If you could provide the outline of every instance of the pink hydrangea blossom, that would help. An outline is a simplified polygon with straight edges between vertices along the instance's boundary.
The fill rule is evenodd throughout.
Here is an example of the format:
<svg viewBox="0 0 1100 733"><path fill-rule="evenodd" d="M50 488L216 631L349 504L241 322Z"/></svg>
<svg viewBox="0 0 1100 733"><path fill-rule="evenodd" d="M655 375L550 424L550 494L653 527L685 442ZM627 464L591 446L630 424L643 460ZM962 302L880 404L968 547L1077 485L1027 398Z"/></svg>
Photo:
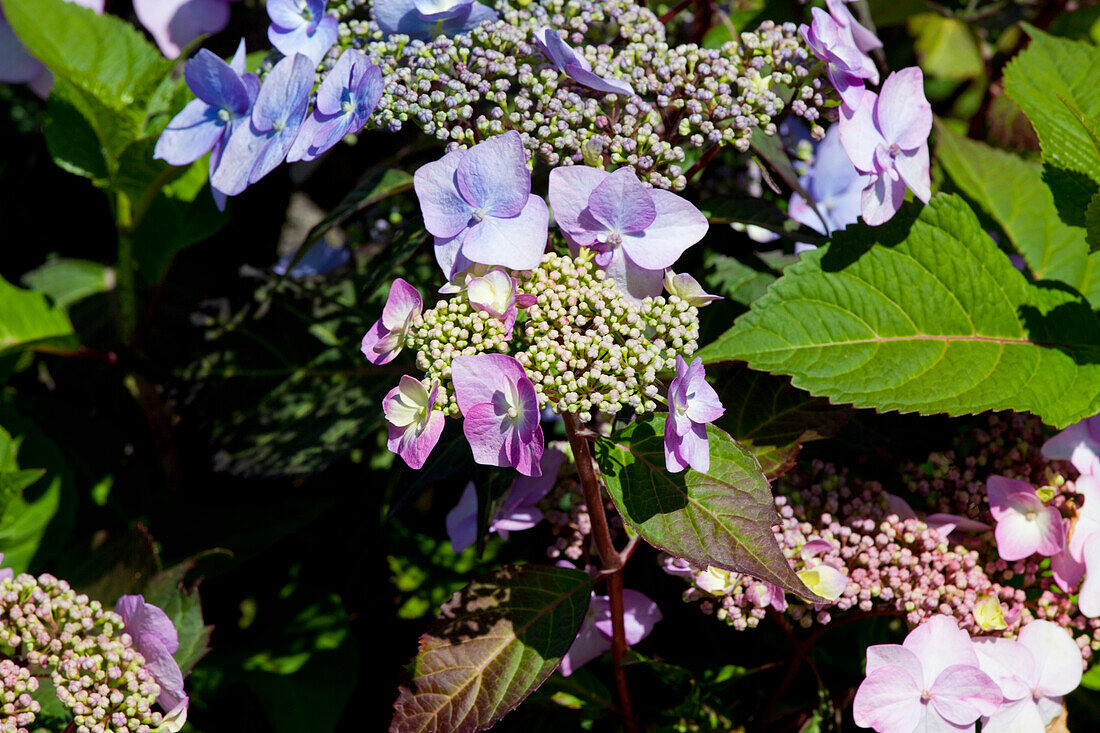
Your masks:
<svg viewBox="0 0 1100 733"><path fill-rule="evenodd" d="M1024 481L994 475L987 482L988 499L993 516L997 523L995 530L998 552L1004 560L1019 560L1037 553L1044 556L1056 555L1063 549L1065 541L1062 519L1057 509L1044 504L1031 484Z"/></svg>
<svg viewBox="0 0 1100 733"><path fill-rule="evenodd" d="M701 473L708 471L710 466L709 445L705 425L717 419L725 412L717 394L705 379L705 374L701 359L696 357L690 366L677 354L676 363L676 376L670 384L668 392L668 412L665 423L664 442L666 465L667 470L674 473L684 470L688 466Z"/></svg>
<svg viewBox="0 0 1100 733"><path fill-rule="evenodd" d="M826 0L826 6L830 15L836 23L848 30L852 34L853 41L859 50L865 53L878 48L882 48L882 42L875 34L856 20L848 8L845 0Z"/></svg>
<svg viewBox="0 0 1100 733"><path fill-rule="evenodd" d="M1002 695L996 682L979 668L979 660L969 635L958 628L956 621L948 616L936 615L909 633L902 645L889 644L871 646L867 651L866 678L858 688L854 702L854 717L857 725L883 733L908 733L970 730L979 717L992 715L1001 703Z"/></svg>
<svg viewBox="0 0 1100 733"><path fill-rule="evenodd" d="M1042 456L1052 460L1069 460L1081 474L1088 474L1100 477L1100 414L1081 421L1061 431L1042 445Z"/></svg>
<svg viewBox="0 0 1100 733"><path fill-rule="evenodd" d="M1071 634L1057 624L1044 620L1035 620L1023 627L1017 640L993 637L976 639L974 646L982 668L999 686L1004 700L997 710L981 719L983 730L1022 733L1044 733L1046 726L1062 712L1062 697L1077 687L1082 679L1081 653Z"/></svg>
<svg viewBox="0 0 1100 733"><path fill-rule="evenodd" d="M609 597L593 594L587 614L576 639L561 661L560 671L563 676L569 676L578 668L611 649L613 635ZM625 589L623 595L625 637L627 645L637 644L648 635L662 616L656 604L645 595L635 590Z"/></svg>
<svg viewBox="0 0 1100 733"><path fill-rule="evenodd" d="M383 411L389 424L387 446L390 451L398 455L413 469L421 468L438 441L444 426L445 420L443 413L434 409L438 396L439 386L438 382L429 385L408 375L402 375L398 386L389 391L383 401Z"/></svg>
<svg viewBox="0 0 1100 733"><path fill-rule="evenodd" d="M1067 539L1062 550L1051 558L1051 570L1060 587L1068 592L1077 587L1086 571L1085 548L1092 536L1100 534L1100 478L1092 475L1081 475L1075 484L1075 490L1085 498L1078 510L1076 518L1072 521L1064 520L1063 525L1066 531ZM1094 572L1100 576L1100 564L1093 564Z"/></svg>
<svg viewBox="0 0 1100 733"><path fill-rule="evenodd" d="M866 94L865 80L877 85L879 75L874 63L858 45L853 34L854 27L845 18L841 16L842 23L834 16L819 8L812 8L812 24L800 26L799 31L813 54L827 64L827 76L840 96L845 107L858 108Z"/></svg>
<svg viewBox="0 0 1100 733"><path fill-rule="evenodd" d="M416 288L401 278L397 278L391 286L382 316L363 337L361 344L361 351L372 364L381 365L392 361L403 348L406 332L412 320L421 313L423 303L421 295Z"/></svg>
<svg viewBox="0 0 1100 733"><path fill-rule="evenodd" d="M534 386L517 360L505 354L477 354L454 357L451 365L455 399L464 418L463 429L472 449L475 461L482 465L511 466L525 476L541 476L540 460L544 450L544 438L540 423L541 412Z"/></svg>

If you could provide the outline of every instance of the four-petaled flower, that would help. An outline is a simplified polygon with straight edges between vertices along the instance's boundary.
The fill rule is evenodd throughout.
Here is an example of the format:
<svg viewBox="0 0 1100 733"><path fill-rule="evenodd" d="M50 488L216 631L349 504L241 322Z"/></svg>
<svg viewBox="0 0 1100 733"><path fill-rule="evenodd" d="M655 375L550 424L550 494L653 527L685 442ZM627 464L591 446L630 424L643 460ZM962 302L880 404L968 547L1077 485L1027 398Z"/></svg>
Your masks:
<svg viewBox="0 0 1100 733"><path fill-rule="evenodd" d="M569 676L581 666L611 649L613 633L609 597L593 595L583 623L576 639L562 659L559 670L563 676ZM645 595L635 590L626 589L622 591L625 640L628 646L637 644L649 634L662 616L656 604Z"/></svg>
<svg viewBox="0 0 1100 733"><path fill-rule="evenodd" d="M546 248L549 214L545 201L531 193L531 178L520 134L512 130L504 134L490 138L468 149L451 151L438 161L421 166L414 175L414 187L424 216L425 228L435 236L436 258L447 277L451 278L474 263L502 266L514 270L534 269L539 263Z"/></svg>
<svg viewBox="0 0 1100 733"><path fill-rule="evenodd" d="M873 62L857 44L853 36L852 26L839 23L835 17L818 8L812 8L813 22L808 26L803 24L799 29L810 50L827 65L827 76L839 94L845 107L857 108L867 93L864 85L865 79L877 84L879 77L878 72Z"/></svg>
<svg viewBox="0 0 1100 733"><path fill-rule="evenodd" d="M495 515L489 526L489 531L497 533L504 539L508 538L509 532L530 529L543 519L543 515L537 504L555 485L560 467L565 457L562 451L552 448L545 451L540 462L541 476L534 477L520 476L515 479L509 490L501 500ZM472 480L466 486L458 502L446 516L447 533L454 551L460 553L476 541L478 505L476 488Z"/></svg>
<svg viewBox="0 0 1100 733"><path fill-rule="evenodd" d="M1024 626L1015 641L1004 638L977 638L974 644L982 670L997 683L1005 701L996 711L982 718L982 729L993 732L1010 731L1017 733L1044 733L1046 726L1062 713L1062 697L1077 687L1082 679L1081 652L1071 634L1057 624L1044 620L1035 620Z"/></svg>
<svg viewBox="0 0 1100 733"><path fill-rule="evenodd" d="M331 148L346 135L360 131L369 119L382 95L383 81L381 69L369 61L365 53L349 48L341 56L332 70L325 78L319 87L313 113L305 119L287 156L287 161L313 160Z"/></svg>
<svg viewBox="0 0 1100 733"><path fill-rule="evenodd" d="M505 338L509 340L512 336L512 330L518 314L518 308L527 308L536 301L535 295L518 293L517 289L518 281L501 268L493 268L483 275L471 278L467 283L466 290L469 301L475 310L486 312L503 323L506 329Z"/></svg>
<svg viewBox="0 0 1100 733"><path fill-rule="evenodd" d="M375 19L382 30L389 34L404 34L414 38L424 38L442 35L450 36L461 33L466 33L487 21L494 21L499 17L492 8L472 0L377 0L372 5Z"/></svg>
<svg viewBox="0 0 1100 733"><path fill-rule="evenodd" d="M820 217L806 200L797 192L793 193L789 202L788 213L791 218L827 236L843 229L859 220L863 190L868 182L868 178L857 171L841 144L839 125L833 125L827 131L825 137L815 148L813 162L808 170L799 180L804 189L810 194L820 213Z"/></svg>
<svg viewBox="0 0 1100 733"><path fill-rule="evenodd" d="M672 265L687 248L704 237L709 227L706 217L688 201L668 191L646 188L639 180L632 167L621 168L612 173L589 167L576 165L552 169L549 178L549 198L557 223L571 246L592 248L597 253L596 261L629 297L638 300L661 294L664 284L664 270Z"/></svg>
<svg viewBox="0 0 1100 733"><path fill-rule="evenodd" d="M1100 478L1100 414L1085 419L1061 431L1043 444L1041 451L1044 457L1051 460L1069 460L1081 474L1090 474Z"/></svg>
<svg viewBox="0 0 1100 733"><path fill-rule="evenodd" d="M722 297L705 292L696 279L687 273L676 274L670 269L666 269L664 287L670 295L675 295L686 301L697 308L706 306L715 301L723 299Z"/></svg>
<svg viewBox="0 0 1100 733"><path fill-rule="evenodd" d="M209 171L212 180L219 167L225 150L234 132L241 127L246 127L260 88L260 82L257 75L245 72L245 43L242 39L234 56L228 64L210 51L202 49L184 66L184 78L197 99L193 100L170 122L157 141L153 156L175 166L188 165L210 151ZM215 200L221 209L224 205L225 199L215 186Z"/></svg>
<svg viewBox="0 0 1100 733"><path fill-rule="evenodd" d="M220 163L211 180L211 186L227 195L237 195L272 171L283 161L293 144L307 112L314 78L314 66L308 58L300 54L286 57L277 63L265 80L257 96L248 122L237 125L226 147Z"/></svg>
<svg viewBox="0 0 1100 733"><path fill-rule="evenodd" d="M1045 556L1055 555L1063 549L1065 543L1064 528L1061 516L1056 508L1045 505L1029 482L998 476L991 476L987 483L988 498L992 514L996 522L995 535L998 552L1002 559L1012 561L1026 558L1036 553Z"/></svg>
<svg viewBox="0 0 1100 733"><path fill-rule="evenodd" d="M910 67L891 74L883 84L879 95L866 90L857 108L842 106L839 124L841 141L850 159L858 170L871 176L862 196L862 215L867 224L875 225L885 223L897 212L904 200L906 185L920 201L927 203L931 195L930 182L928 138L932 123L931 108L923 93L923 75L919 67Z"/></svg>
<svg viewBox="0 0 1100 733"><path fill-rule="evenodd" d="M200 36L217 34L228 25L230 12L228 3L234 0L133 0L133 9L139 20L151 34L164 55L170 58L178 57L182 49Z"/></svg>
<svg viewBox="0 0 1100 733"><path fill-rule="evenodd" d="M413 469L421 468L438 441L444 426L445 418L442 412L434 410L439 390L438 382L429 385L408 375L402 375L398 386L389 391L383 401L383 411L389 424L387 448L398 455Z"/></svg>
<svg viewBox="0 0 1100 733"><path fill-rule="evenodd" d="M627 96L634 96L633 88L626 79L607 78L599 76L592 71L592 67L584 55L572 48L562 39L559 30L544 27L535 31L533 37L535 42L548 58L559 70L578 83L598 91Z"/></svg>
<svg viewBox="0 0 1100 733"><path fill-rule="evenodd" d="M392 361L403 348L406 332L413 318L420 315L423 304L422 297L416 288L401 278L396 278L392 284L383 311L382 317L372 325L361 341L361 351L372 364L381 365Z"/></svg>
<svg viewBox="0 0 1100 733"><path fill-rule="evenodd" d="M181 726L186 717L189 699L184 690L183 674L172 655L179 649L177 630L165 612L158 607L145 601L142 595L127 595L119 598L114 611L122 617L125 632L131 637L133 646L145 659L145 668L151 672L160 688L160 695L156 700L174 722Z"/></svg>
<svg viewBox="0 0 1100 733"><path fill-rule="evenodd" d="M536 392L522 365L513 357L502 354L477 354L454 357L451 365L454 395L464 419L463 430L471 446L475 461L482 465L511 466L526 476L541 476L540 462L544 448L544 436L539 422L541 413Z"/></svg>
<svg viewBox="0 0 1100 733"><path fill-rule="evenodd" d="M670 384L668 392L668 412L665 423L664 440L666 467L669 472L679 472L688 466L701 473L708 471L710 466L709 445L705 426L719 417L725 412L714 389L706 382L702 359L696 358L689 366L680 355L676 355L676 376Z"/></svg>
<svg viewBox="0 0 1100 733"><path fill-rule="evenodd" d="M307 57L316 68L338 37L338 19L325 13L328 0L267 0L266 8L272 22L268 30L268 39L281 53L288 57L301 54Z"/></svg>
<svg viewBox="0 0 1100 733"><path fill-rule="evenodd" d="M880 733L915 733L919 731L954 731L971 729L977 718L993 714L1002 700L1000 690L992 678L979 668L979 660L968 633L959 629L954 618L937 614L910 632L902 644L873 645L867 649L866 678L858 688L854 702L854 718L858 726L872 728Z"/></svg>

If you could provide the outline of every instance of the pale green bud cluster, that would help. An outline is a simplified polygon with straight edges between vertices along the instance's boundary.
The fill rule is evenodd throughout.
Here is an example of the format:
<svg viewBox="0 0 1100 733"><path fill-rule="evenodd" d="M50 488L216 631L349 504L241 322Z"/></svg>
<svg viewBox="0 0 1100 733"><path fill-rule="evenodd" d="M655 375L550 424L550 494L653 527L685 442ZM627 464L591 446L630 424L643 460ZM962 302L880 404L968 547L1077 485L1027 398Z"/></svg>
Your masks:
<svg viewBox="0 0 1100 733"><path fill-rule="evenodd" d="M121 617L85 595L74 592L66 582L47 575L35 577L25 574L0 581L0 654L30 674L49 675L60 702L73 713L75 733L104 733L117 732L150 733L162 723L162 714L151 709L161 691L141 654L132 647ZM4 706L0 715L0 731L16 731L30 723L38 709L23 696L34 693L30 683L18 683L24 672L9 676L7 667L0 669ZM9 679L16 698L9 702Z"/></svg>
<svg viewBox="0 0 1100 733"><path fill-rule="evenodd" d="M673 369L676 355L688 356L697 349L698 327L697 309L676 296L647 298L639 304L632 303L591 259L569 257L551 253L521 286L523 291L537 296L536 303L527 309L528 320L522 325L522 338L528 345L513 354L524 367L544 407L548 403L556 413L575 413L585 423L597 413L612 415L628 407L639 413L655 411L659 398L658 373Z"/></svg>
<svg viewBox="0 0 1100 733"><path fill-rule="evenodd" d="M459 408L450 393L451 361L455 356L497 352L508 353L508 346L504 324L483 311L475 311L464 295L447 300L439 300L435 307L414 318L406 332L405 343L408 348L417 350L416 365L424 371L429 381L439 380L441 386L435 409L451 417L459 417Z"/></svg>

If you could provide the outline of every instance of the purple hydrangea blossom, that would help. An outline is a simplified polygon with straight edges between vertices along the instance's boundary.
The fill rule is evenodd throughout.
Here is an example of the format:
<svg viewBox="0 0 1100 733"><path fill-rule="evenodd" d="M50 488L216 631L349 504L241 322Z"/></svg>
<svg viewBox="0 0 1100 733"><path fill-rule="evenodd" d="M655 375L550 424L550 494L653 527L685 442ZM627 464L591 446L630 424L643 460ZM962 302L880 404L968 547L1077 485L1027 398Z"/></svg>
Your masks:
<svg viewBox="0 0 1100 733"><path fill-rule="evenodd" d="M537 504L555 485L560 468L565 456L561 451L552 448L544 452L540 462L541 477L518 477L500 502L497 512L489 527L489 531L497 533L504 539L508 538L509 532L531 529L542 520L543 515ZM448 535L454 552L460 553L476 541L478 504L476 488L473 482L469 482L455 507L447 514L446 521Z"/></svg>
<svg viewBox="0 0 1100 733"><path fill-rule="evenodd" d="M872 728L879 733L913 733L917 731L958 731L971 729L979 717L992 715L1003 700L1000 689L992 678L980 669L979 660L969 635L958 627L954 618L937 614L910 632L902 644L873 645L867 649L866 678L858 688L854 702L854 721L861 727Z"/></svg>
<svg viewBox="0 0 1100 733"><path fill-rule="evenodd" d="M402 375L398 386L389 391L383 401L383 411L389 424L387 448L398 455L413 469L421 468L438 441L444 426L445 418L442 412L434 410L439 390L438 382L428 385L410 376Z"/></svg>
<svg viewBox="0 0 1100 733"><path fill-rule="evenodd" d="M813 22L808 26L804 24L798 29L810 49L816 56L827 64L827 76L840 95L844 107L857 108L866 94L865 79L876 85L880 77L874 63L856 43L851 26L842 25L830 14L819 8L811 8Z"/></svg>
<svg viewBox="0 0 1100 733"><path fill-rule="evenodd" d="M670 269L666 269L664 287L670 295L675 295L686 301L691 305L698 308L703 307L717 300L724 299L720 296L706 293L696 279L689 274L685 273L676 274Z"/></svg>
<svg viewBox="0 0 1100 733"><path fill-rule="evenodd" d="M611 649L613 635L609 597L593 595L585 618L574 642L563 658L559 670L563 676L570 676L575 670ZM656 604L641 592L624 588L623 593L625 639L628 646L636 645L648 635L663 616Z"/></svg>
<svg viewBox="0 0 1100 733"><path fill-rule="evenodd" d="M717 394L705 379L704 367L700 358L695 358L690 366L677 354L676 367L676 376L670 384L668 392L668 412L665 423L664 438L665 457L667 470L674 473L684 470L688 466L701 473L708 471L710 466L709 445L705 425L717 419L725 412Z"/></svg>
<svg viewBox="0 0 1100 733"><path fill-rule="evenodd" d="M596 75L592 70L592 66L583 55L571 47L562 39L559 30L544 27L535 31L533 37L535 42L553 64L563 73L578 83L597 91L633 97L635 93L629 82L624 79L607 78Z"/></svg>
<svg viewBox="0 0 1100 733"><path fill-rule="evenodd" d="M541 476L540 462L544 449L544 438L540 423L540 410L535 389L520 363L515 358L502 354L477 354L454 357L451 365L454 395L464 419L463 430L471 446L475 461L482 465L511 466L525 476Z"/></svg>
<svg viewBox="0 0 1100 733"><path fill-rule="evenodd" d="M224 152L232 135L238 128L246 126L260 89L260 82L257 75L245 72L245 43L242 39L234 56L228 64L210 51L202 49L185 65L184 74L187 84L196 97L171 121L158 139L153 156L175 166L188 165L210 151L209 171L212 180L221 163ZM224 196L215 189L215 199L221 209L224 205Z"/></svg>
<svg viewBox="0 0 1100 733"><path fill-rule="evenodd" d="M449 36L470 31L486 21L494 21L499 17L492 8L472 0L377 0L372 4L375 18L380 28L388 34L404 34L414 38L425 38L443 35Z"/></svg>
<svg viewBox="0 0 1100 733"><path fill-rule="evenodd" d="M518 280L501 268L492 268L483 275L473 277L467 282L466 291L470 302L475 310L487 312L494 318L502 322L506 329L505 338L510 339L519 308L526 308L535 303L536 295L517 293Z"/></svg>
<svg viewBox="0 0 1100 733"><path fill-rule="evenodd" d="M1075 491L1084 496L1084 501L1078 509L1076 518L1071 522L1063 522L1068 537L1062 550L1051 557L1051 570L1060 587L1068 593L1077 587L1085 573L1086 567L1085 549L1087 544L1094 535L1100 535L1100 479L1092 475L1081 475L1075 483ZM1095 574L1100 578L1100 565L1095 562L1092 566ZM1096 608L1100 608L1100 598L1098 596Z"/></svg>
<svg viewBox="0 0 1100 733"><path fill-rule="evenodd" d="M1081 653L1071 634L1057 624L1044 620L1035 620L1024 626L1016 640L992 637L975 639L974 646L982 669L999 687L1004 701L996 711L982 718L982 729L990 731L1014 731L1020 733L1045 733L1047 725L1060 715L1063 709L1062 698L1080 684L1082 676Z"/></svg>
<svg viewBox="0 0 1100 733"><path fill-rule="evenodd" d="M1100 478L1100 414L1081 421L1061 431L1042 445L1042 455L1051 460L1069 460L1082 475L1089 474Z"/></svg>
<svg viewBox="0 0 1100 733"><path fill-rule="evenodd" d="M438 161L421 166L414 175L414 187L422 209L426 230L435 236L436 259L449 279L476 263L501 266L514 270L532 269L538 266L546 247L549 215L545 202L531 191L531 176L520 135L513 130L502 135L490 138L468 149L451 151Z"/></svg>
<svg viewBox="0 0 1100 733"><path fill-rule="evenodd" d="M272 22L268 30L268 37L274 47L287 57L302 53L316 67L338 38L338 19L325 14L328 0L267 0L266 8Z"/></svg>
<svg viewBox="0 0 1100 733"><path fill-rule="evenodd" d="M178 650L179 646L177 631L166 613L158 607L145 601L142 595L127 595L119 598L114 611L122 617L125 632L130 636L134 647L145 659L145 666L153 675L161 689L157 702L179 724L185 719L189 701L184 689L183 675L172 655Z"/></svg>
<svg viewBox="0 0 1100 733"><path fill-rule="evenodd" d="M29 54L8 23L0 5L0 83L25 83L40 97L47 98L53 86L54 78L45 65ZM105 0L66 0L89 9L98 14L102 14L104 10Z"/></svg>
<svg viewBox="0 0 1100 733"><path fill-rule="evenodd" d="M867 53L874 49L882 48L882 42L875 34L856 20L848 8L845 0L826 0L826 6L830 15L836 23L845 28L851 33L854 43L860 51Z"/></svg>
<svg viewBox="0 0 1100 733"><path fill-rule="evenodd" d="M211 181L212 187L227 195L237 195L272 171L283 161L294 142L307 113L314 76L314 65L308 58L300 54L286 57L277 63L265 80L256 98L248 122L236 125Z"/></svg>
<svg viewBox="0 0 1100 733"><path fill-rule="evenodd" d="M833 125L827 131L825 137L816 147L812 164L805 174L800 177L800 183L813 199L821 214L821 218L798 192L792 194L789 202L788 213L791 218L825 235L840 231L859 220L863 191L870 179L858 172L841 144L839 125Z"/></svg>
<svg viewBox="0 0 1100 733"><path fill-rule="evenodd" d="M688 247L702 239L709 227L706 217L693 205L679 196L665 190L646 188L629 166L611 173L583 165L554 168L549 175L549 197L558 225L572 246L592 248L596 253L596 261L629 297L638 300L661 294L664 284L664 273Z"/></svg>
<svg viewBox="0 0 1100 733"><path fill-rule="evenodd" d="M851 161L860 172L870 175L868 186L863 190L862 215L868 224L877 226L889 220L902 205L907 185L917 198L926 203L931 196L928 139L932 124L931 107L924 95L922 71L917 67L910 67L891 74L883 84L879 95L866 91L857 107L842 106L839 124L841 141Z"/></svg>
<svg viewBox="0 0 1100 733"><path fill-rule="evenodd" d="M228 3L235 0L133 0L133 7L138 19L153 37L163 54L170 59L178 57L182 49L200 36L217 34L228 25L230 11Z"/></svg>
<svg viewBox="0 0 1100 733"><path fill-rule="evenodd" d="M404 344L405 334L413 318L421 313L423 301L419 291L405 280L397 277L391 286L382 316L363 337L361 344L361 351L372 364L381 365L392 361L402 349Z"/></svg>
<svg viewBox="0 0 1100 733"><path fill-rule="evenodd" d="M287 161L313 160L331 148L347 134L355 133L363 128L380 100L383 89L383 79L381 69L370 61L365 54L354 49L348 49L341 56L332 70L321 83L313 112L303 123L294 144L287 156Z"/></svg>
<svg viewBox="0 0 1100 733"><path fill-rule="evenodd" d="M991 476L987 483L988 498L992 514L997 523L995 530L998 552L1002 559L1012 561L1026 558L1036 553L1045 556L1055 555L1063 549L1065 542L1063 521L1058 510L1044 504L1033 487L1029 482L998 476Z"/></svg>

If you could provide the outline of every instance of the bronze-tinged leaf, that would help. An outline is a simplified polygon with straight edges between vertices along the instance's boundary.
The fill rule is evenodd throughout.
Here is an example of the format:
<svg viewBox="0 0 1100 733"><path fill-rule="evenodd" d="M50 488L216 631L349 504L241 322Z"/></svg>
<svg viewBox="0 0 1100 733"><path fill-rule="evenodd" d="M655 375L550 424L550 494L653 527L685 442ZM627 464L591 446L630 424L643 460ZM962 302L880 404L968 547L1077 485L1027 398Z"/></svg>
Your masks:
<svg viewBox="0 0 1100 733"><path fill-rule="evenodd" d="M541 685L554 670L575 639L588 608L593 582L586 573L570 569L537 565L504 566L468 584L443 606L438 618L420 640L420 649L415 661L411 687L400 687L390 733L469 733L491 727Z"/></svg>

